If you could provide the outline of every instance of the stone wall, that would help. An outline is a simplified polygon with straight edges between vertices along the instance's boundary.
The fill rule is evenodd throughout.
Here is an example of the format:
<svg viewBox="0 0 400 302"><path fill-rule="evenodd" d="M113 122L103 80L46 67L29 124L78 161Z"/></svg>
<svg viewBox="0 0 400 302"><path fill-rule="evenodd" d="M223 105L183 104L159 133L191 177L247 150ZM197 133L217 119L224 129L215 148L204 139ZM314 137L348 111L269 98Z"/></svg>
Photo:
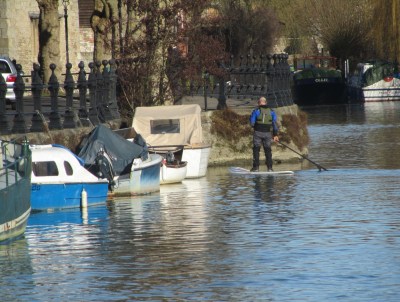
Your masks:
<svg viewBox="0 0 400 302"><path fill-rule="evenodd" d="M203 137L206 143L212 144L212 147L209 162L209 166L218 166L231 165L245 162L250 165L252 161L252 151L251 147L252 133L251 131L248 136L240 138L240 143L251 146L243 152L236 152L230 148L228 143L224 142L223 138L211 133L211 128L212 124L211 119L214 110L210 110L202 113L202 117ZM25 135L18 135L21 141L25 136L31 144L52 144L54 143L63 145L74 151L75 151L81 141L94 127L82 127L82 128L58 130L54 130L41 133L29 133ZM272 146L274 164L297 164L302 161L302 157L290 150L281 147L274 143ZM293 106L283 107L275 109L279 121L281 115L288 113L297 114L298 106L293 104ZM121 120L115 120L107 123L107 126L113 129L119 129L121 124ZM251 108L245 108L241 109L233 109L239 114L249 116L251 112ZM308 149L300 151L295 145L291 144L289 146L304 155L307 155ZM4 135L1 139L8 140L17 138L17 135ZM265 158L263 152L260 152L260 163L265 163Z"/></svg>
<svg viewBox="0 0 400 302"><path fill-rule="evenodd" d="M25 74L29 74L31 66L38 61L39 41L38 22L39 24L39 8L36 0L0 0L0 55L5 55L17 60L17 62L23 66ZM73 66L72 72L78 72L78 61L82 60L81 51L81 37L79 27L79 13L77 0L72 0L68 7L68 18L69 52L70 61ZM60 0L59 12L60 30L60 62L66 62L65 26L64 19L64 9ZM87 44L84 49L88 49Z"/></svg>

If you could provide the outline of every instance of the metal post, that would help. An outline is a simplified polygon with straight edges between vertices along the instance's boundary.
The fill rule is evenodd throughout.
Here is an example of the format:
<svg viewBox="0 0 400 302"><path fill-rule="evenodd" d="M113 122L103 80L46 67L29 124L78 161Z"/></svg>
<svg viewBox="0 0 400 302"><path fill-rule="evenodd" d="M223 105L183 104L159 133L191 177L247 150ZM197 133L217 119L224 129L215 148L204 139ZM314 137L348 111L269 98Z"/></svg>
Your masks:
<svg viewBox="0 0 400 302"><path fill-rule="evenodd" d="M79 90L79 94L80 104L79 113L78 115L82 125L83 126L85 127L90 126L90 121L88 115L87 107L86 104L87 86L86 73L84 69L84 63L85 62L81 61L78 66L79 67L78 84L77 86Z"/></svg>
<svg viewBox="0 0 400 302"><path fill-rule="evenodd" d="M25 89L25 84L22 77L22 66L19 64L17 64L17 76L16 81L14 85L14 91L16 98L16 114L14 118L14 123L12 131L14 133L27 133L28 131L24 117L24 104L23 97Z"/></svg>
<svg viewBox="0 0 400 302"><path fill-rule="evenodd" d="M96 75L94 69L95 69L95 65L93 62L89 63L90 72L88 78L88 84L90 101L89 114L89 118L92 124L96 125L100 124L100 119L99 121L98 114L96 100L96 89L97 91L96 84Z"/></svg>
<svg viewBox="0 0 400 302"><path fill-rule="evenodd" d="M220 110L226 109L227 108L225 90L225 86L226 84L224 76L220 76L222 77L219 77L219 92L217 109Z"/></svg>
<svg viewBox="0 0 400 302"><path fill-rule="evenodd" d="M66 72L64 84L64 88L66 93L66 106L65 110L63 127L66 128L75 128L76 124L74 120L73 105L73 92L75 84L74 81L71 71L72 65L71 63L67 63L66 66Z"/></svg>
<svg viewBox="0 0 400 302"><path fill-rule="evenodd" d="M42 112L41 96L43 89L43 82L41 78L39 73L40 71L40 66L34 62L33 66L33 70L31 73L31 90L33 98L34 108L35 113L33 114L32 119L31 132L40 132L44 130L44 122L46 122L42 120L41 110Z"/></svg>
<svg viewBox="0 0 400 302"><path fill-rule="evenodd" d="M60 113L59 115L58 108L58 100L59 86L60 86L57 78L54 72L56 68L56 64L50 64L50 68L52 73L49 80L48 84L48 88L50 92L51 98L51 111L49 119L50 119L49 127L51 130L54 129L62 129L61 120Z"/></svg>
<svg viewBox="0 0 400 302"><path fill-rule="evenodd" d="M102 72L103 80L103 94L102 92L103 98L102 108L103 110L105 122L106 121L112 120L112 117L110 109L110 99L111 101L110 94L111 87L110 82L110 71L109 73L110 68L108 67L109 63L109 61L105 60L102 61L103 69L103 74Z"/></svg>
<svg viewBox="0 0 400 302"><path fill-rule="evenodd" d="M110 90L111 88L110 95L110 108L112 116L115 119L119 119L120 117L118 110L117 98L116 93L117 80L116 69L116 62L113 58L110 61L110 72L109 70L110 76L109 78L110 82Z"/></svg>
<svg viewBox="0 0 400 302"><path fill-rule="evenodd" d="M66 60L68 64L69 62L69 52L68 35L68 9L67 9L69 4L69 0L62 0L62 3L64 7L64 13L65 27L65 31L66 49Z"/></svg>
<svg viewBox="0 0 400 302"><path fill-rule="evenodd" d="M103 95L104 91L103 92L104 81L103 76L101 71L101 67L102 63L99 61L95 62L96 68L96 102L97 106L98 116L99 119L102 123L106 121L104 109L104 102L105 96Z"/></svg>
<svg viewBox="0 0 400 302"><path fill-rule="evenodd" d="M203 77L204 81L203 89L204 91L204 110L207 111L207 102L208 86L209 74L207 70L204 73Z"/></svg>

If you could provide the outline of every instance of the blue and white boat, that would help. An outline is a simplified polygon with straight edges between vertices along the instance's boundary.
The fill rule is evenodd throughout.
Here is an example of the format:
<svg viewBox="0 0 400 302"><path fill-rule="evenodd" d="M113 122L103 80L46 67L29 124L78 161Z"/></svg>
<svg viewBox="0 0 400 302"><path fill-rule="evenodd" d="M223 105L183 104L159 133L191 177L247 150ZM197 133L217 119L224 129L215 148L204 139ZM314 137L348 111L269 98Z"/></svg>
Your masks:
<svg viewBox="0 0 400 302"><path fill-rule="evenodd" d="M31 171L31 154L27 143L23 144L19 144L15 142L0 141L0 230L0 242L6 242L17 238L24 234L29 216L31 211L30 197L31 191L31 183L30 179Z"/></svg>
<svg viewBox="0 0 400 302"><path fill-rule="evenodd" d="M105 176L109 180L111 190L110 195L115 196L142 195L160 191L160 169L162 158L159 154L149 154L146 143L140 136L135 137L135 141L130 141L115 133L110 129L103 125L98 125L84 140L78 156L84 160L87 167L93 173L101 177Z"/></svg>
<svg viewBox="0 0 400 302"><path fill-rule="evenodd" d="M82 200L86 201L88 206L106 202L108 193L108 179L96 177L83 166L83 161L63 146L55 145L35 145L30 147L32 154L32 172L31 181L32 185L31 200L31 204L32 210L53 210L80 207Z"/></svg>
<svg viewBox="0 0 400 302"><path fill-rule="evenodd" d="M353 102L375 102L396 101L400 101L400 81L397 64L396 63L376 61L369 61L371 62L359 63L357 66L353 74L348 77L347 90L349 100Z"/></svg>

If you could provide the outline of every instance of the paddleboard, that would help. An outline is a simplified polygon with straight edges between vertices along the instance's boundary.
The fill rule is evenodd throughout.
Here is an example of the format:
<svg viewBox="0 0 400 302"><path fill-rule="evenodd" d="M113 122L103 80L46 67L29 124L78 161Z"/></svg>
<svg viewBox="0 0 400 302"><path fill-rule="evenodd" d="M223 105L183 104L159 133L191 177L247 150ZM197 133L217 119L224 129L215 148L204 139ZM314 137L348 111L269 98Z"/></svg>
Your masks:
<svg viewBox="0 0 400 302"><path fill-rule="evenodd" d="M271 172L265 171L251 172L250 170L240 167L230 167L229 169L230 173L235 174L242 174L261 175L293 175L294 173L294 172L289 170L283 171L269 171Z"/></svg>

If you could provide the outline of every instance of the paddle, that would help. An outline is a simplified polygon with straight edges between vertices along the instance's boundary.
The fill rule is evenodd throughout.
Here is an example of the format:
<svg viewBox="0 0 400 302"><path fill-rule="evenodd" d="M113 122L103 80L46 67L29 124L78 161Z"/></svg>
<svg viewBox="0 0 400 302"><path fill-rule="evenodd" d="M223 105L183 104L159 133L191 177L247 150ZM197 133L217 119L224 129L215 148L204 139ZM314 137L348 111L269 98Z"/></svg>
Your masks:
<svg viewBox="0 0 400 302"><path fill-rule="evenodd" d="M310 162L317 166L320 172L322 170L326 171L328 170L317 163L311 160L306 156L303 155L287 145L279 141L278 142L278 143L294 152Z"/></svg>

